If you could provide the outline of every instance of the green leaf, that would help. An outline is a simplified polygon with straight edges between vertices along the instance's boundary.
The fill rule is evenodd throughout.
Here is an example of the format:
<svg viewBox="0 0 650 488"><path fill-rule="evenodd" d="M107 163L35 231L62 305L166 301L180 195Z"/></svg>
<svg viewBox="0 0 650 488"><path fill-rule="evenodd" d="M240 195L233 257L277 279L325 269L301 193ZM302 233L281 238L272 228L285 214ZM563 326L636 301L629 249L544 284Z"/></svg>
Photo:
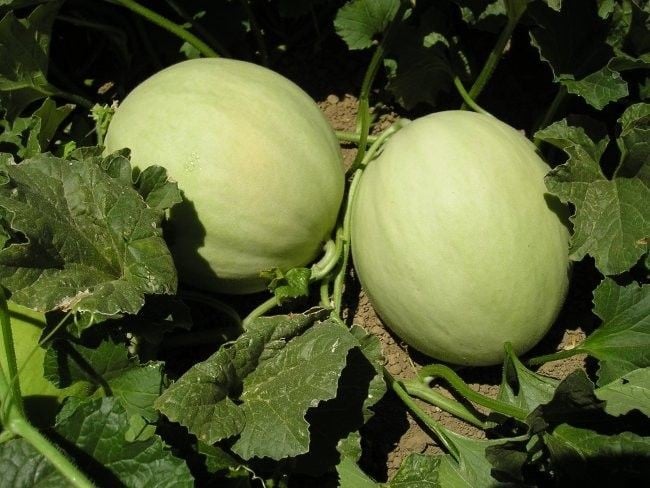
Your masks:
<svg viewBox="0 0 650 488"><path fill-rule="evenodd" d="M632 371L595 390L595 393L598 398L607 402L605 408L610 415L617 416L624 415L635 409L650 417L650 367L637 369Z"/></svg>
<svg viewBox="0 0 650 488"><path fill-rule="evenodd" d="M93 349L62 340L56 340L46 352L44 363L44 376L58 387L63 388L78 382L83 382L94 385L98 394L109 394L117 398L130 416L139 415L150 421L155 421L158 415L153 406L154 401L162 392L162 363L156 362L141 364L135 359L129 356L126 346L109 341L102 341L97 348Z"/></svg>
<svg viewBox="0 0 650 488"><path fill-rule="evenodd" d="M551 427L562 423L585 422L592 417L601 414L604 403L595 396L593 383L589 379L583 370L575 370L559 383L551 400L544 404L540 405L528 415L526 421L531 428L531 432L535 433L547 430Z"/></svg>
<svg viewBox="0 0 650 488"><path fill-rule="evenodd" d="M647 183L638 178L615 178L609 181L603 174L598 163L606 146L606 140L595 143L588 138L582 129L571 127L563 120L536 133L535 137L563 149L569 156L568 162L552 170L547 177L547 187L564 202L572 202L576 208L576 214L571 218L574 228L570 250L570 258L577 261L589 254L595 258L597 267L606 275L622 273L632 267L647 250L645 239L650 233L650 191Z"/></svg>
<svg viewBox="0 0 650 488"><path fill-rule="evenodd" d="M650 184L650 104L644 103L638 103L627 108L619 120L619 124L621 127L621 132L617 140L617 144L621 153L621 159L620 164L616 172L616 176L629 178L638 177L647 184Z"/></svg>
<svg viewBox="0 0 650 488"><path fill-rule="evenodd" d="M30 444L24 438L17 438L0 444L0 471L2 475L0 486L8 488L30 488L38 486L57 488L65 488L69 486L67 480Z"/></svg>
<svg viewBox="0 0 650 488"><path fill-rule="evenodd" d="M74 458L76 465L93 480L105 486L141 487L145 486L168 487L194 487L194 480L185 462L171 454L169 447L155 434L146 439L132 442L126 440L130 426L128 415L115 398L80 400L73 397L67 402L57 418L56 432L65 442L61 446L69 450L68 455ZM30 488L36 486L45 486L55 488L71 486L47 460L22 438L0 444L0 469L2 473L1 485L14 488Z"/></svg>
<svg viewBox="0 0 650 488"><path fill-rule="evenodd" d="M372 46L375 36L384 31L396 13L399 7L400 0L352 0L339 9L334 21L334 25L337 33L347 44L350 49L363 49Z"/></svg>
<svg viewBox="0 0 650 488"><path fill-rule="evenodd" d="M628 95L628 86L619 73L613 70L608 65L578 80L574 79L572 75L562 75L558 77L558 81L564 85L569 93L581 96L585 101L598 110L602 110L607 105L612 102L622 99Z"/></svg>
<svg viewBox="0 0 650 488"><path fill-rule="evenodd" d="M274 357L260 364L244 381L244 389L241 396L242 408L246 422L239 438L233 446L233 451L243 458L266 457L277 460L305 453L309 450L309 426L305 418L308 409L316 406L322 401L334 398L337 392L339 376L345 365L349 351L358 344L346 328L333 321L325 321L314 326L300 336L293 339Z"/></svg>
<svg viewBox="0 0 650 488"><path fill-rule="evenodd" d="M203 442L209 444L237 435L243 430L246 418L236 401L244 380L262 361L272 356L286 345L285 341L297 335L317 321L323 314L322 310L314 313L289 316L261 317L252 322L246 332L233 343L222 347L205 361L196 364L177 381L170 386L155 402L156 408L170 419L183 425Z"/></svg>
<svg viewBox="0 0 650 488"><path fill-rule="evenodd" d="M453 486L453 484L446 485L450 480L439 479L444 476L443 472L444 456L429 456L415 453L409 455L402 463L396 474L388 485L391 488L419 488L445 486Z"/></svg>
<svg viewBox="0 0 650 488"><path fill-rule="evenodd" d="M600 363L598 384L602 386L636 369L650 367L650 285L637 286L633 284L622 288L610 279L605 279L594 292L594 313L603 320L603 324L594 331L577 349L599 359Z"/></svg>
<svg viewBox="0 0 650 488"><path fill-rule="evenodd" d="M261 272L261 278L269 280L268 290L272 291L280 304L289 299L309 295L309 283L311 276L311 270L308 268L293 268L287 271L286 273L276 267L275 269L268 271Z"/></svg>
<svg viewBox="0 0 650 488"><path fill-rule="evenodd" d="M530 32L533 45L538 49L541 59L549 64L553 72L555 81L565 86L568 92L582 97L587 103L600 110L610 103L628 96L629 92L627 82L620 76L620 71L644 67L644 63L622 52L616 45L622 45L627 32L619 31L613 34L617 27L612 25L603 15L608 9L602 6L599 10L597 3L587 0L575 0L565 4L558 13L533 4L529 11L535 23Z"/></svg>
<svg viewBox="0 0 650 488"><path fill-rule="evenodd" d="M341 488L380 488L380 485L373 480L361 470L361 469L351 458L344 457L337 467L338 480L339 482L338 486Z"/></svg>
<svg viewBox="0 0 650 488"><path fill-rule="evenodd" d="M544 435L544 440L549 450L552 468L557 474L557 482L563 486L644 486L650 478L650 437L644 437L628 432L612 435L605 435L586 429L564 424L554 429L552 433Z"/></svg>
<svg viewBox="0 0 650 488"><path fill-rule="evenodd" d="M79 458L78 465L92 478L102 480L102 484L113 485L118 482L131 487L149 486L174 487L194 487L193 478L184 461L175 457L159 436L155 435L144 441L128 442L125 437L130 427L128 414L116 398L106 397L105 398L80 401L74 398L67 402L57 418L55 429L59 435L77 446L87 457ZM106 478L106 470L115 477L112 481Z"/></svg>
<svg viewBox="0 0 650 488"><path fill-rule="evenodd" d="M502 380L499 391L498 399L507 402L528 412L532 412L537 407L550 401L560 381L534 373L526 368L516 356L511 348L507 348L502 371Z"/></svg>
<svg viewBox="0 0 650 488"><path fill-rule="evenodd" d="M8 211L10 227L25 236L26 242L15 243L0 250L0 279L12 293L12 300L29 308L42 311L58 310L90 313L99 319L123 313L136 314L143 304L145 294L170 294L176 291L176 274L171 255L163 239L160 224L162 213L147 206L132 186L126 186L110 176L91 160L65 160L42 154L17 165L9 164L0 169L10 180L0 188L0 206Z"/></svg>
<svg viewBox="0 0 650 488"><path fill-rule="evenodd" d="M16 146L16 154L21 158L33 158L42 152L46 151L55 133L62 122L71 112L75 107L71 105L64 105L58 108L53 100L46 98L43 103L34 113L32 117L25 118L19 117L12 122L1 120L0 125L4 130L0 137L0 142L10 143Z"/></svg>
<svg viewBox="0 0 650 488"><path fill-rule="evenodd" d="M17 115L30 103L38 99L54 94L57 90L47 82L46 76L49 56L50 36L53 22L61 2L49 2L35 8L26 19L18 19L12 11L8 12L0 22L0 104L7 109L7 118L12 119Z"/></svg>

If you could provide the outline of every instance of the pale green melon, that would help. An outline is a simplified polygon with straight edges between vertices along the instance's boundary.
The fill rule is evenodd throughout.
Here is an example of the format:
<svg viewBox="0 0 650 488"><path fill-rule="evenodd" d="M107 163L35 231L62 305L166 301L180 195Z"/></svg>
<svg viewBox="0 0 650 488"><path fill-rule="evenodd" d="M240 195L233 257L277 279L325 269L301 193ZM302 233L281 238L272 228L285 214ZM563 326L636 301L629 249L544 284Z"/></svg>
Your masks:
<svg viewBox="0 0 650 488"><path fill-rule="evenodd" d="M164 166L183 192L186 202L172 209L170 246L181 279L193 285L210 290L232 293L245 293L262 290L265 286L259 272L277 267L285 270L307 264L317 256L335 224L344 189L344 175L340 150L335 134L314 101L296 85L271 70L246 62L223 59L197 59L176 64L156 74L139 85L123 100L111 121L105 142L107 153L126 147L131 149L133 163L141 169L154 164Z"/></svg>
<svg viewBox="0 0 650 488"><path fill-rule="evenodd" d="M465 111L447 111L417 119L391 137L379 158L371 163L362 176L352 215L352 247L354 262L361 282L377 312L394 332L415 349L440 360L466 365L493 365L503 360L503 342L510 341L518 354L527 351L543 337L554 321L565 299L569 280L568 238L564 207L547 193L543 179L549 168L536 153L534 145L516 130L492 117Z"/></svg>

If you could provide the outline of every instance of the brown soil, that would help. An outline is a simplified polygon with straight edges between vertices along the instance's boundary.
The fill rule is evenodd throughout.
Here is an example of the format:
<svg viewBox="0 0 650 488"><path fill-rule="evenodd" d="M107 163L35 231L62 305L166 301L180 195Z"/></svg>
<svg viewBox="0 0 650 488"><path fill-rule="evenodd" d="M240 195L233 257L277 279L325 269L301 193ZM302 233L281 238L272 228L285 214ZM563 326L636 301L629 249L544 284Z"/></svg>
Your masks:
<svg viewBox="0 0 650 488"><path fill-rule="evenodd" d="M403 459L411 453L437 454L443 452L436 442L435 437L431 435L414 419L397 397L389 393L375 408L375 416L364 429L364 453L362 461L364 468L379 481L385 481L391 477L400 465ZM432 361L410 349L384 326L356 280L352 271L346 292L347 314L346 321L363 326L365 330L379 338L382 344L385 366L392 375L399 378L410 378L414 376L417 368ZM357 100L354 96L329 94L319 105L336 130L354 131L356 123ZM463 376L475 390L492 397L496 396L501 378L500 367L488 368L473 368L463 371ZM544 340L540 354L574 347L586 336L581 329L572 330L558 329L561 324ZM418 403L436 420L453 431L474 438L485 438L485 432L423 402ZM577 368L585 368L585 356L575 356L566 360L547 363L540 368L538 372L560 380ZM378 133L384 130L397 118L395 114L388 112L377 115L377 120L373 127L373 132ZM356 151L354 144L343 147L343 154L346 167L353 161ZM450 396L449 392L439 385L434 387L444 394Z"/></svg>

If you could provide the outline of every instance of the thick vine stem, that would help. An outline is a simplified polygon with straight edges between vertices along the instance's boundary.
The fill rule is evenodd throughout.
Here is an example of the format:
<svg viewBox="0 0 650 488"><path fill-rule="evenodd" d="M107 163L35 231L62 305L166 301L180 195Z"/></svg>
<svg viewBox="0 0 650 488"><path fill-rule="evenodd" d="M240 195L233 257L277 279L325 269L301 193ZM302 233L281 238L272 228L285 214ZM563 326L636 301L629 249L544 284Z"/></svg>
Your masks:
<svg viewBox="0 0 650 488"><path fill-rule="evenodd" d="M524 10L513 15L509 15L507 22L481 71L469 91L469 98L473 100L477 99L491 77L499 61L503 55L507 44L524 11ZM462 109L467 108L464 103Z"/></svg>
<svg viewBox="0 0 650 488"><path fill-rule="evenodd" d="M419 420L431 430L436 436L447 451L457 460L459 459L459 453L448 437L446 431L433 420L413 399L407 392L402 383L392 376L384 366L383 371L384 378L389 387L395 392L400 399L415 416Z"/></svg>
<svg viewBox="0 0 650 488"><path fill-rule="evenodd" d="M180 25L177 24L133 0L109 0L126 8L141 16L150 22L170 32L191 45L199 51L204 57L219 57L218 53L200 39Z"/></svg>
<svg viewBox="0 0 650 488"><path fill-rule="evenodd" d="M558 351L550 354L534 357L526 361L526 364L530 366L536 366L544 364L548 362L560 360L564 359L580 354L585 353L579 347L575 347L577 348L571 349Z"/></svg>
<svg viewBox="0 0 650 488"><path fill-rule="evenodd" d="M388 26L382 39L377 46L365 73L360 92L358 113L357 118L357 131L360 135L359 142L359 148L354 162L349 171L350 173L355 172L366 153L366 148L368 141L370 126L369 99L371 88L385 54L386 46L395 27L403 17L409 6L409 2L402 0L397 11Z"/></svg>
<svg viewBox="0 0 650 488"><path fill-rule="evenodd" d="M3 350L1 351L6 361L6 365L0 362L0 374L6 371L9 379L6 389L0 389L0 400L2 400L0 415L0 421L4 422L5 412L11 411L11 407L15 408L19 413L23 414L24 410L18 377L19 373L18 369L10 320L9 312L4 290L0 287L0 341Z"/></svg>
<svg viewBox="0 0 650 488"><path fill-rule="evenodd" d="M461 419L470 424L482 429L486 429L486 423L479 418L463 404L455 400L446 397L440 393L432 389L421 381L417 379L401 381L402 385L408 394L425 401Z"/></svg>
<svg viewBox="0 0 650 488"><path fill-rule="evenodd" d="M418 376L425 384L429 384L434 378L442 378L464 397L473 402L483 406L493 411L522 421L526 419L527 415L526 411L522 409L492 398L483 395L473 390L450 368L441 364L436 364L424 367L418 372Z"/></svg>
<svg viewBox="0 0 650 488"><path fill-rule="evenodd" d="M361 133L353 132L339 131L335 131L337 138L340 142L361 143ZM366 140L366 144L371 144L375 142L378 136L367 135Z"/></svg>
<svg viewBox="0 0 650 488"><path fill-rule="evenodd" d="M362 172L370 161L372 161L387 139L404 126L410 122L408 119L400 119L381 134L369 149L355 171L349 187L342 226L341 236L343 247L342 256L342 260L334 280L333 297L334 313L340 316L342 304L342 298L345 278L350 251L351 224L350 226L352 208L357 189Z"/></svg>
<svg viewBox="0 0 650 488"><path fill-rule="evenodd" d="M463 99L464 100L464 104L468 106L473 110L478 113L492 116L491 114L481 107L471 98L469 94L466 90L458 76L454 77L454 84L457 90Z"/></svg>
<svg viewBox="0 0 650 488"><path fill-rule="evenodd" d="M92 488L95 486L64 454L24 418L14 418L8 423L7 428L27 441L55 467L67 480L71 486L78 488Z"/></svg>
<svg viewBox="0 0 650 488"><path fill-rule="evenodd" d="M252 311L243 319L242 324L243 329L246 330L252 321L259 317L263 315L274 308L279 305L279 303L275 295L265 301L257 307Z"/></svg>

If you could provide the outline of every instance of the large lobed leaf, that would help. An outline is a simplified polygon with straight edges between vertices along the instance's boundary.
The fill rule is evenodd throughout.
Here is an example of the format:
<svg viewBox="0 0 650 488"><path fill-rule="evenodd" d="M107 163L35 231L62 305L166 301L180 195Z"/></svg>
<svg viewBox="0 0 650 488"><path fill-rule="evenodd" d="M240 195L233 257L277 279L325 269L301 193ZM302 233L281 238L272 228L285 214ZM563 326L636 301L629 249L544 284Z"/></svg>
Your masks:
<svg viewBox="0 0 650 488"><path fill-rule="evenodd" d="M564 119L536 133L535 137L554 145L567 153L569 157L568 162L551 171L547 177L547 187L563 201L574 203L577 212L571 217L574 227L570 251L572 260L580 260L588 253L595 258L597 267L606 275L619 274L631 268L648 249L647 239L650 233L650 181L648 177L650 161L642 159L647 147L640 137L644 134L643 117L644 111L632 106L619 121L625 129L620 144L625 149L619 170L621 174L610 180L605 177L599 165L600 159L607 145L607 139L594 143L581 128L569 126Z"/></svg>
<svg viewBox="0 0 650 488"><path fill-rule="evenodd" d="M4 209L8 225L16 234L25 236L0 250L0 278L16 303L41 311L55 310L85 312L100 318L126 313L134 314L143 306L145 294L170 294L176 291L176 274L171 255L163 239L160 226L162 215L161 208L151 208L132 185L129 160L118 154L102 159L90 151L76 153L78 159L68 160L42 154L16 165L10 162L0 166L0 174L8 180L0 188L0 208Z"/></svg>
<svg viewBox="0 0 650 488"><path fill-rule="evenodd" d="M203 442L212 444L220 440L237 436L232 450L243 458L266 457L277 460L306 453L310 448L310 433L308 421L304 418L309 410L336 396L340 377L348 359L351 349L360 347L360 342L347 328L331 320L317 322L323 313L318 311L310 314L259 318L250 325L247 331L234 342L221 348L207 360L194 366L159 397L155 406L167 417L185 426Z"/></svg>

